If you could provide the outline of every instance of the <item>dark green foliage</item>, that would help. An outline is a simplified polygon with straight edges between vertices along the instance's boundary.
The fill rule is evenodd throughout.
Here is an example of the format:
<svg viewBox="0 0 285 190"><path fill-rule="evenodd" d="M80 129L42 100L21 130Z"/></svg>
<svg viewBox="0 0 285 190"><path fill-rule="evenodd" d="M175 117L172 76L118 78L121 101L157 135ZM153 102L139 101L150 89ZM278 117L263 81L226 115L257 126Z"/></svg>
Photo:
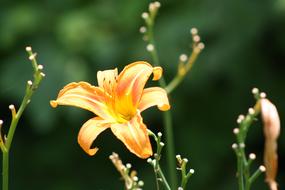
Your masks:
<svg viewBox="0 0 285 190"><path fill-rule="evenodd" d="M61 107L53 110L49 105L49 100L56 98L58 92L66 83L84 80L97 85L96 71L117 67L121 69L127 64L137 60L151 60L145 50L145 45L138 30L142 23L141 13L147 9L149 1L119 0L83 1L75 0L47 1L17 0L11 1L3 0L0 6L0 115L6 125L10 119L8 105L12 103L17 107L24 92L26 81L30 79L32 69L26 57L25 46L31 45L38 54L37 61L45 67L46 77L23 116L16 132L12 146L10 166L11 189L32 190L83 190L87 189L104 190L123 189L123 183L119 180L119 175L108 158L112 151L119 153L124 162L130 162L138 171L140 178L144 180L146 190L154 189L154 178L151 167L143 160L138 159L127 151L123 144L118 142L108 129L94 142L100 149L96 156L88 157L80 148L76 141L79 129L83 123L92 117L92 113L71 107ZM188 185L189 189L208 190L222 190L237 189L237 182L235 178L236 162L231 146L235 138L232 133L232 129L237 126L236 121L238 114L247 112L248 106L255 104L250 91L254 86L265 91L279 110L281 123L285 123L284 55L285 49L285 5L282 0L271 1L245 0L206 0L202 1L192 0L164 0L155 27L158 49L164 69L166 80L170 81L175 74L179 55L190 51L191 37L189 31L191 27L198 27L200 35L206 47L193 68L185 80L170 97L174 116L174 129L176 140L176 152L188 158L195 172ZM249 131L247 150L257 153L257 163L262 163L263 136L260 120ZM153 132L163 131L161 113L154 108L143 112L145 122ZM278 178L280 189L284 188L285 169L285 135L282 129L279 150L280 170ZM267 189L261 178L253 185L253 189Z"/></svg>

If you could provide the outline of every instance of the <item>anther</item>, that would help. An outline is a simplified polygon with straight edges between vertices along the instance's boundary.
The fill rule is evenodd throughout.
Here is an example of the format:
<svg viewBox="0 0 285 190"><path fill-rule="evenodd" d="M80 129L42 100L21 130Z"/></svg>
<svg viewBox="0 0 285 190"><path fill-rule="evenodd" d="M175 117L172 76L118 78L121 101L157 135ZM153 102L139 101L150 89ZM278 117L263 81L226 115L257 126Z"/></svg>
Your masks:
<svg viewBox="0 0 285 190"><path fill-rule="evenodd" d="M42 72L39 74L43 77L45 77L45 74Z"/></svg>
<svg viewBox="0 0 285 190"><path fill-rule="evenodd" d="M0 120L0 126L4 125L3 124L3 120Z"/></svg>
<svg viewBox="0 0 285 190"><path fill-rule="evenodd" d="M178 189L176 190L183 190L183 188L182 187L178 187Z"/></svg>
<svg viewBox="0 0 285 190"><path fill-rule="evenodd" d="M159 143L161 147L165 146L166 145L162 142Z"/></svg>
<svg viewBox="0 0 285 190"><path fill-rule="evenodd" d="M156 134L160 137L162 137L162 133L160 132L159 132Z"/></svg>
<svg viewBox="0 0 285 190"><path fill-rule="evenodd" d="M186 158L185 158L182 160L186 163L188 163L188 159Z"/></svg>
<svg viewBox="0 0 285 190"><path fill-rule="evenodd" d="M132 167L130 163L127 163L126 166L129 170L131 167Z"/></svg>

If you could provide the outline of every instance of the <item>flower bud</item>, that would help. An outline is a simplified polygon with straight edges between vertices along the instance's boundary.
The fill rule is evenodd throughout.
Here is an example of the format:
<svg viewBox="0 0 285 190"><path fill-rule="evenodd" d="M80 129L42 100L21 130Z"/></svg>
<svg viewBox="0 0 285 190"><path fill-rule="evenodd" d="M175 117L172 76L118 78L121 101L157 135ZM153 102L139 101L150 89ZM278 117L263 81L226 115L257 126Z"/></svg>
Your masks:
<svg viewBox="0 0 285 190"><path fill-rule="evenodd" d="M277 183L275 179L277 175L278 165L277 144L277 139L280 133L280 121L278 113L276 108L274 104L273 104L267 99L264 98L260 100L261 102L261 113L264 125L263 131L264 131L265 140L264 157L264 164L266 168L266 181L268 184L271 190L277 190Z"/></svg>
<svg viewBox="0 0 285 190"><path fill-rule="evenodd" d="M280 133L280 119L276 108L274 104L273 104L267 99L261 99L261 113L264 125L264 134L266 139L270 139L275 140L277 139Z"/></svg>

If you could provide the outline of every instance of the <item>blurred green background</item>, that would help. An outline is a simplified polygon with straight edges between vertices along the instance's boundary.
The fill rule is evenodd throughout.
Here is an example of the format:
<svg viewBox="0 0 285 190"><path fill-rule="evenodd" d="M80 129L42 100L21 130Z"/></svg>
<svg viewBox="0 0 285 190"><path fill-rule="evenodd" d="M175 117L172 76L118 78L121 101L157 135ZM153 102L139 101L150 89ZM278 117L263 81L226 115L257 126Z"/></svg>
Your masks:
<svg viewBox="0 0 285 190"><path fill-rule="evenodd" d="M58 91L67 83L81 80L96 84L96 71L117 67L121 70L126 64L139 60L152 61L145 49L146 45L137 29L143 24L141 13L146 10L150 1L114 0L81 1L77 0L47 0L43 1L21 0L8 1L2 0L0 6L0 114L5 124L6 132L10 121L10 113L8 107L12 102L18 107L24 92L26 81L32 78L32 69L24 48L30 44L38 54L38 63L43 64L46 77L35 94L19 125L12 145L10 167L10 186L12 190L80 190L84 189L105 190L123 189L123 184L118 173L107 157L114 151L120 154L124 162L130 162L138 172L139 178L145 181L145 190L154 190L154 178L151 165L129 153L122 143L108 130L99 136L95 143L100 149L96 156L90 157L83 152L77 143L77 134L82 124L94 115L87 111L71 107L60 107L53 110L49 105L49 100L56 98ZM231 130L237 126L236 119L240 113L246 113L249 107L255 103L250 91L255 86L266 92L271 100L276 104L283 123L285 123L285 76L284 54L285 50L285 0L279 0L169 0L165 0L159 13L155 30L159 51L167 82L176 74L178 57L182 53L189 53L191 49L191 36L189 32L191 27L197 27L201 37L206 46L194 67L181 85L171 96L176 152L188 158L190 166L195 169L195 174L190 180L189 189L206 190L222 190L237 189L237 182L235 178L236 159L230 145L235 141ZM257 153L256 169L262 162L263 138L261 121L257 121L250 129L246 150ZM143 113L145 123L155 132L163 131L161 114L155 107ZM285 133L283 129L279 141L279 158L280 162L278 179L281 189L285 189ZM267 189L262 176L252 187L260 190Z"/></svg>

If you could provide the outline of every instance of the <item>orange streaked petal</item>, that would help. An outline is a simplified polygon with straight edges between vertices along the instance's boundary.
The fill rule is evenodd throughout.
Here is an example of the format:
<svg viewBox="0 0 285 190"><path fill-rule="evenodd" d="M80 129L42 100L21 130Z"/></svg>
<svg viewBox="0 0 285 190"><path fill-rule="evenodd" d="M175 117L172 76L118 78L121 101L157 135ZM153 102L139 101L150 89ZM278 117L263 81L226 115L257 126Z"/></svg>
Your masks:
<svg viewBox="0 0 285 190"><path fill-rule="evenodd" d="M117 97L120 99L126 99L126 96L132 97L129 99L134 106L135 107L137 106L142 94L143 90L144 87L148 79L153 72L154 76L152 79L157 80L161 77L162 73L162 68L158 67L152 67L149 63L141 61L139 61L130 64L124 68L124 70L119 74L117 87L116 91L117 93Z"/></svg>
<svg viewBox="0 0 285 190"><path fill-rule="evenodd" d="M169 110L170 108L170 107L166 91L162 88L158 87L151 87L143 90L143 93L141 99L139 103L138 109L141 111L143 111L148 108L156 105L160 110L165 111Z"/></svg>
<svg viewBox="0 0 285 190"><path fill-rule="evenodd" d="M150 157L152 154L152 149L146 126L145 125L142 120L142 117L138 114L132 118L129 122L121 124L111 124L111 129L114 134L118 139L122 141L129 150L129 151L133 153L139 157L144 159Z"/></svg>
<svg viewBox="0 0 285 190"><path fill-rule="evenodd" d="M111 117L107 110L107 107L105 103L105 99L104 92L100 88L93 86L88 83L84 82L80 82L78 83L71 83L67 85L60 91L56 100L50 101L50 103L52 107L56 107L59 105L66 105L78 107L88 110L105 119L111 119Z"/></svg>
<svg viewBox="0 0 285 190"><path fill-rule="evenodd" d="M108 128L109 128L110 125L104 120L98 117L94 117L96 118L93 118L84 123L79 132L78 137L78 142L81 147L85 152L91 156L95 155L95 154L98 150L98 148L97 147L93 148L91 148L92 144L99 134Z"/></svg>

